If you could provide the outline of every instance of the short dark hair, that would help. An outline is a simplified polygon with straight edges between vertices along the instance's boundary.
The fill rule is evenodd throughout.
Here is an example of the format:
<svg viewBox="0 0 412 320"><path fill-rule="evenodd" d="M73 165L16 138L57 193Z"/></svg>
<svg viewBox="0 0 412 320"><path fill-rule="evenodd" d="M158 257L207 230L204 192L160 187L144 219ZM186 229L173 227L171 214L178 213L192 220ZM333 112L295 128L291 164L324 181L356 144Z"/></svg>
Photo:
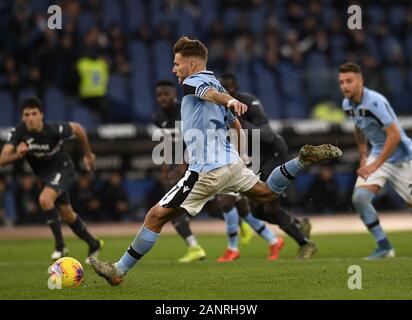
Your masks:
<svg viewBox="0 0 412 320"><path fill-rule="evenodd" d="M359 74L362 74L361 68L358 64L351 62L347 62L339 66L339 73L347 73L351 72Z"/></svg>
<svg viewBox="0 0 412 320"><path fill-rule="evenodd" d="M200 41L196 39L194 40L187 38L189 37L183 36L185 37L182 37L175 43L174 48L174 54L180 53L183 57L198 57L206 61L207 61L208 55L208 50L204 44Z"/></svg>
<svg viewBox="0 0 412 320"><path fill-rule="evenodd" d="M155 88L156 86L156 88L165 86L166 87L171 87L175 88L175 84L171 81L166 79L162 79L157 82Z"/></svg>
<svg viewBox="0 0 412 320"><path fill-rule="evenodd" d="M22 103L20 105L20 114L23 114L24 110L28 108L34 108L38 109L42 114L43 112L43 106L39 98L35 96L31 96L24 99Z"/></svg>

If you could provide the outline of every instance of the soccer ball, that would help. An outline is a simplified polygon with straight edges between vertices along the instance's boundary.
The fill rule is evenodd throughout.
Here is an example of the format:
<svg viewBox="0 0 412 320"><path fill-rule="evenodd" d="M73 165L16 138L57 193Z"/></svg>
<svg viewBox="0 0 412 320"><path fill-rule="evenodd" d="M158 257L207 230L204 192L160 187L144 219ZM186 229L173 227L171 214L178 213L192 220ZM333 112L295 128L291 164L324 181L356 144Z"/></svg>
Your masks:
<svg viewBox="0 0 412 320"><path fill-rule="evenodd" d="M82 283L83 279L83 268L79 261L73 258L69 257L64 257L54 262L50 269L50 274L51 281L57 285L61 284L61 287L78 287Z"/></svg>

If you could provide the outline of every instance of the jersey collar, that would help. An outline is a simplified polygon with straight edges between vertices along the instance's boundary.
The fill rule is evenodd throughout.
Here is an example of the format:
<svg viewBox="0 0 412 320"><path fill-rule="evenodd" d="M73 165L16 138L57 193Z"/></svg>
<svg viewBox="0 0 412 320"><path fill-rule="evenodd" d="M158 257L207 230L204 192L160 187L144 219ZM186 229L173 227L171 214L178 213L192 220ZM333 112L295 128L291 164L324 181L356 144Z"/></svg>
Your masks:
<svg viewBox="0 0 412 320"><path fill-rule="evenodd" d="M365 87L363 87L363 91L360 102L359 103L355 103L354 101L349 100L350 105L352 108L356 108L360 106L365 100L365 98L367 94L368 89Z"/></svg>
<svg viewBox="0 0 412 320"><path fill-rule="evenodd" d="M197 72L191 75L192 76L200 74L214 75L215 74L211 71L206 70L202 70L202 71Z"/></svg>

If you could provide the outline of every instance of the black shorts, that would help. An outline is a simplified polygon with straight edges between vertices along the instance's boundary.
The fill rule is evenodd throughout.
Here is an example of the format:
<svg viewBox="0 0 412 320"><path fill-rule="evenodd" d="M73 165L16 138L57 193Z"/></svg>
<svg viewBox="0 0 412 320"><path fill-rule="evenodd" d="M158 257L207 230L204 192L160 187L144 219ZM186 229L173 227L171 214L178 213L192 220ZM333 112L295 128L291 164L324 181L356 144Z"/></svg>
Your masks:
<svg viewBox="0 0 412 320"><path fill-rule="evenodd" d="M199 179L199 173L192 171L186 171L185 176L173 187L169 190L163 198L159 201L160 206L167 208L179 208L183 203L186 199L192 190L194 186Z"/></svg>
<svg viewBox="0 0 412 320"><path fill-rule="evenodd" d="M60 194L56 200L55 204L58 205L67 205L71 203L70 200L69 192L65 191L61 193Z"/></svg>
<svg viewBox="0 0 412 320"><path fill-rule="evenodd" d="M70 198L68 192L69 187L74 183L77 177L75 170L69 167L68 168L64 168L53 170L48 175L44 177L40 177L43 187L48 187L54 190L59 193L59 197L56 200L56 204L70 204Z"/></svg>

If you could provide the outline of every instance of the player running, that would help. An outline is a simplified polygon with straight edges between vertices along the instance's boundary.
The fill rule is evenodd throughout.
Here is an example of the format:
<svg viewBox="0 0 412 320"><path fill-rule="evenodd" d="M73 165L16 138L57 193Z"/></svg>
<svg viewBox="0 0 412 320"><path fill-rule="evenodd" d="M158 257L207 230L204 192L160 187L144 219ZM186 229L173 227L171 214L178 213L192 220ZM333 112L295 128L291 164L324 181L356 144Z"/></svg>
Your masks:
<svg viewBox="0 0 412 320"><path fill-rule="evenodd" d="M116 263L102 262L95 259L89 260L95 271L112 285L118 285L122 283L126 274L153 246L159 237L164 224L172 219L187 213L194 216L201 210L205 203L217 194L231 192L240 193L256 201L270 202L276 199L305 168L320 161L340 157L343 151L333 145L310 146L306 145L299 151L299 156L274 169L265 182L260 181L258 176L246 167L233 146L227 141L227 126L236 129L240 136L241 125L235 114L240 116L247 111L247 106L226 93L223 87L211 71L207 71L206 66L208 52L202 41L181 37L174 46L174 65L173 70L183 88L184 95L181 107L182 133L187 147L189 167L184 177L148 212L142 227L126 252Z"/></svg>
<svg viewBox="0 0 412 320"><path fill-rule="evenodd" d="M93 167L96 158L92 151L86 134L78 123L49 123L43 121L43 109L41 101L36 97L29 97L24 100L20 107L20 112L23 122L12 129L8 139L2 150L0 157L0 166L4 166L21 159L26 158L34 173L43 185L42 191L39 197L39 203L46 215L47 222L53 234L55 241L55 249L50 258L56 260L68 255L68 251L63 239L59 215L78 237L87 243L89 247L86 262L92 257L96 258L103 244L104 243L91 235L82 219L73 210L67 190L75 179L75 172L72 160L62 149L64 140L74 136L80 140L84 154L84 161L85 167L89 172Z"/></svg>
<svg viewBox="0 0 412 320"><path fill-rule="evenodd" d="M377 92L369 89L364 86L361 68L357 64L349 62L339 66L339 78L340 88L345 98L342 103L343 109L355 123L355 133L360 159L360 167L357 171L358 176L353 193L352 200L355 208L363 222L376 240L377 248L365 259L370 260L395 257L395 250L380 225L377 213L372 202L377 193L383 188L387 181L391 182L395 190L404 200L408 207L412 207L412 141L406 134L398 120L391 106L385 97ZM368 141L372 147L368 154Z"/></svg>

